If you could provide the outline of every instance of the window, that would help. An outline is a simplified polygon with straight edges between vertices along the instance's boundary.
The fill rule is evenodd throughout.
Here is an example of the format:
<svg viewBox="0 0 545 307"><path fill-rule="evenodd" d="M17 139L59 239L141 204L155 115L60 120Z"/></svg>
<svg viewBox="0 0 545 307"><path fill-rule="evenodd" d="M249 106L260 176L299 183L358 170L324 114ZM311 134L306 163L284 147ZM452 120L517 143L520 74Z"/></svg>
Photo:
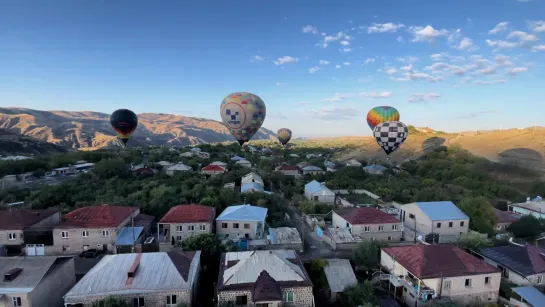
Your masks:
<svg viewBox="0 0 545 307"><path fill-rule="evenodd" d="M167 298L167 305L176 305L177 303L177 296L175 295L168 295Z"/></svg>
<svg viewBox="0 0 545 307"><path fill-rule="evenodd" d="M228 224L226 223L222 223L222 228L224 229L228 228Z"/></svg>
<svg viewBox="0 0 545 307"><path fill-rule="evenodd" d="M284 302L294 302L294 295L293 291L285 291L283 294L283 298Z"/></svg>
<svg viewBox="0 0 545 307"><path fill-rule="evenodd" d="M239 227L239 223L233 223L233 228L238 229Z"/></svg>
<svg viewBox="0 0 545 307"><path fill-rule="evenodd" d="M182 232L183 230L183 226L176 226L176 231L178 232Z"/></svg>
<svg viewBox="0 0 545 307"><path fill-rule="evenodd" d="M11 240L16 240L16 233L8 233L8 239Z"/></svg>
<svg viewBox="0 0 545 307"><path fill-rule="evenodd" d="M389 236L387 238L388 241L392 240L392 238L393 237Z"/></svg>
<svg viewBox="0 0 545 307"><path fill-rule="evenodd" d="M176 241L182 241L182 236L176 236Z"/></svg>
<svg viewBox="0 0 545 307"><path fill-rule="evenodd" d="M490 284L490 277L485 277L485 282L483 283L487 284Z"/></svg>
<svg viewBox="0 0 545 307"><path fill-rule="evenodd" d="M460 227L463 227L464 225L464 221L461 221L460 223Z"/></svg>
<svg viewBox="0 0 545 307"><path fill-rule="evenodd" d="M446 280L445 282L444 280L444 288L446 289L450 289L451 287L451 282L450 280Z"/></svg>
<svg viewBox="0 0 545 307"><path fill-rule="evenodd" d="M437 223L437 227L436 225L437 228L441 228L441 223Z"/></svg>
<svg viewBox="0 0 545 307"><path fill-rule="evenodd" d="M364 226L364 231L366 232L370 232L370 226Z"/></svg>
<svg viewBox="0 0 545 307"><path fill-rule="evenodd" d="M188 231L194 231L195 228L192 224L191 226L187 226Z"/></svg>
<svg viewBox="0 0 545 307"><path fill-rule="evenodd" d="M83 232L82 230L82 237L89 237L89 231L84 230Z"/></svg>
<svg viewBox="0 0 545 307"><path fill-rule="evenodd" d="M242 295L240 296L236 296L235 304L238 305L247 305L247 297L246 295Z"/></svg>
<svg viewBox="0 0 545 307"><path fill-rule="evenodd" d="M104 237L108 237L109 235L109 230L102 230L102 236Z"/></svg>
<svg viewBox="0 0 545 307"><path fill-rule="evenodd" d="M69 238L69 234L68 231L61 231L61 238Z"/></svg>
<svg viewBox="0 0 545 307"><path fill-rule="evenodd" d="M409 214L409 218L414 219L415 219L415 215L413 214Z"/></svg>
<svg viewBox="0 0 545 307"><path fill-rule="evenodd" d="M145 304L144 297L140 297L136 298L133 298L133 307L145 307Z"/></svg>
<svg viewBox="0 0 545 307"><path fill-rule="evenodd" d="M201 231L206 231L206 225L200 225L200 227L199 227Z"/></svg>
<svg viewBox="0 0 545 307"><path fill-rule="evenodd" d="M539 276L537 279L537 284L542 284L543 282L543 276Z"/></svg>
<svg viewBox="0 0 545 307"><path fill-rule="evenodd" d="M22 306L21 297L14 297L12 298L13 304L14 307L18 307Z"/></svg>
<svg viewBox="0 0 545 307"><path fill-rule="evenodd" d="M499 230L503 229L502 228L502 226L501 225L497 225L496 229Z"/></svg>
<svg viewBox="0 0 545 307"><path fill-rule="evenodd" d="M379 225L378 230L380 231L384 231L384 226L383 225Z"/></svg>
<svg viewBox="0 0 545 307"><path fill-rule="evenodd" d="M392 230L397 230L398 226L397 228L398 225L392 225Z"/></svg>
<svg viewBox="0 0 545 307"><path fill-rule="evenodd" d="M63 252L68 251L69 251L69 246L62 246L62 250Z"/></svg>
<svg viewBox="0 0 545 307"><path fill-rule="evenodd" d="M250 224L246 223L244 225L244 229L250 229Z"/></svg>
<svg viewBox="0 0 545 307"><path fill-rule="evenodd" d="M470 279L466 279L465 282L465 286L467 287L471 287L472 285L472 280Z"/></svg>
<svg viewBox="0 0 545 307"><path fill-rule="evenodd" d="M449 226L450 228L453 227L453 222L449 222Z"/></svg>
<svg viewBox="0 0 545 307"><path fill-rule="evenodd" d="M319 201L319 197L318 196L314 196L313 195L314 201Z"/></svg>

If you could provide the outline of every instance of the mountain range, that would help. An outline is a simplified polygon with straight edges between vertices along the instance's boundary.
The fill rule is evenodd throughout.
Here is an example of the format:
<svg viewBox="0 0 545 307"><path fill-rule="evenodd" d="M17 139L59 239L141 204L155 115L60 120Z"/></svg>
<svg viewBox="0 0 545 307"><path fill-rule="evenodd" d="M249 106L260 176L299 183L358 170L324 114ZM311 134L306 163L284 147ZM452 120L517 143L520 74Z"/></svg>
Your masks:
<svg viewBox="0 0 545 307"><path fill-rule="evenodd" d="M85 111L80 112L60 111L45 111L22 108L0 108L0 128L1 128L40 140L69 148L84 150L90 150L112 146L117 143L116 136L109 122L109 115L104 113ZM212 142L235 141L223 123L214 120L173 115L167 114L144 113L138 114L139 124L130 141L131 146L144 146L148 145L167 146L181 146ZM262 127L252 139L275 139L275 133Z"/></svg>

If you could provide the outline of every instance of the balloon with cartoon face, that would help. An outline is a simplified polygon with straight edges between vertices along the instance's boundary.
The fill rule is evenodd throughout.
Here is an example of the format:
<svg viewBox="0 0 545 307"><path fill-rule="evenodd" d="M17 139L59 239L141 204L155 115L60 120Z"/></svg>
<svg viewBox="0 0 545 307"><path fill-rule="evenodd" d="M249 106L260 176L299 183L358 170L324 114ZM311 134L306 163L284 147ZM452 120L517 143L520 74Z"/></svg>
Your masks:
<svg viewBox="0 0 545 307"><path fill-rule="evenodd" d="M250 140L261 127L266 117L266 108L265 104L261 98L255 94L244 92L236 92L225 97L222 102L220 108L220 113L223 123L238 142L241 145Z"/></svg>

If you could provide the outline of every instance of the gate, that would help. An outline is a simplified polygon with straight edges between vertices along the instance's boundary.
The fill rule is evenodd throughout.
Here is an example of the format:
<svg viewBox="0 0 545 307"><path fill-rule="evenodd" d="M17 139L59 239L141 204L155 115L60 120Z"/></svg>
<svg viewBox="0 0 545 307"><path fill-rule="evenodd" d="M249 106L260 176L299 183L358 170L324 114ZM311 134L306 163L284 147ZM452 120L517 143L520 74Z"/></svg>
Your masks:
<svg viewBox="0 0 545 307"><path fill-rule="evenodd" d="M45 249L44 244L27 244L26 247L26 255L29 256L44 256L45 252Z"/></svg>

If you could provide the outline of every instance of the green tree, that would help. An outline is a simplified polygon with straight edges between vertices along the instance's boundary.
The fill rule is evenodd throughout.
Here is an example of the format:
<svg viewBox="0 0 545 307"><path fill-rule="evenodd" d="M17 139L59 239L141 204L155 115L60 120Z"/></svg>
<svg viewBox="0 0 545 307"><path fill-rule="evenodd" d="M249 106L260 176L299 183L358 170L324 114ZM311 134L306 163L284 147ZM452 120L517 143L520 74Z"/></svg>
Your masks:
<svg viewBox="0 0 545 307"><path fill-rule="evenodd" d="M93 303L93 307L131 307L132 305L123 300L120 299L115 297L110 296L100 301Z"/></svg>
<svg viewBox="0 0 545 307"><path fill-rule="evenodd" d="M220 254L222 250L222 246L219 238L215 234L211 233L205 233L194 236L189 237L182 242L182 249L188 251L196 251L200 250L202 254L203 259L211 260L217 258Z"/></svg>
<svg viewBox="0 0 545 307"><path fill-rule="evenodd" d="M355 250L354 256L356 264L364 267L369 270L372 270L378 268L380 264L380 248L386 244L379 241L365 241L360 243L359 243Z"/></svg>
<svg viewBox="0 0 545 307"><path fill-rule="evenodd" d="M545 231L544 226L542 221L531 215L527 215L529 216L524 216L520 218L517 222L511 224L507 229L509 232L513 233L514 236L518 238L535 238L541 235L542 232Z"/></svg>
<svg viewBox="0 0 545 307"><path fill-rule="evenodd" d="M129 172L128 168L123 159L119 158L111 158L103 160L96 163L93 167L93 173L102 178L107 179L117 176L120 177L126 177Z"/></svg>
<svg viewBox="0 0 545 307"><path fill-rule="evenodd" d="M495 233L493 228L496 222L493 207L487 199L483 197L469 197L465 198L460 202L459 207L470 219L470 228L481 233L491 234Z"/></svg>
<svg viewBox="0 0 545 307"><path fill-rule="evenodd" d="M327 278L324 271L324 267L328 265L328 261L325 259L313 259L311 263L311 268L310 273L311 279L316 289L326 290L329 288Z"/></svg>
<svg viewBox="0 0 545 307"><path fill-rule="evenodd" d="M373 287L370 281L365 281L365 282L344 289L344 290L340 295L340 305L344 307L357 307L368 304L374 306L379 303L379 299L375 296L374 292Z"/></svg>
<svg viewBox="0 0 545 307"><path fill-rule="evenodd" d="M315 210L316 203L312 202L313 201L304 200L299 203L299 211L305 214L312 214L316 211Z"/></svg>
<svg viewBox="0 0 545 307"><path fill-rule="evenodd" d="M41 178L45 176L45 172L46 173L44 169L40 168L38 169L33 172L33 176L37 178Z"/></svg>
<svg viewBox="0 0 545 307"><path fill-rule="evenodd" d="M458 247L462 248L463 249L473 250L475 249L489 247L493 246L493 242L490 240L481 236L475 235L466 235L460 237L457 242Z"/></svg>

